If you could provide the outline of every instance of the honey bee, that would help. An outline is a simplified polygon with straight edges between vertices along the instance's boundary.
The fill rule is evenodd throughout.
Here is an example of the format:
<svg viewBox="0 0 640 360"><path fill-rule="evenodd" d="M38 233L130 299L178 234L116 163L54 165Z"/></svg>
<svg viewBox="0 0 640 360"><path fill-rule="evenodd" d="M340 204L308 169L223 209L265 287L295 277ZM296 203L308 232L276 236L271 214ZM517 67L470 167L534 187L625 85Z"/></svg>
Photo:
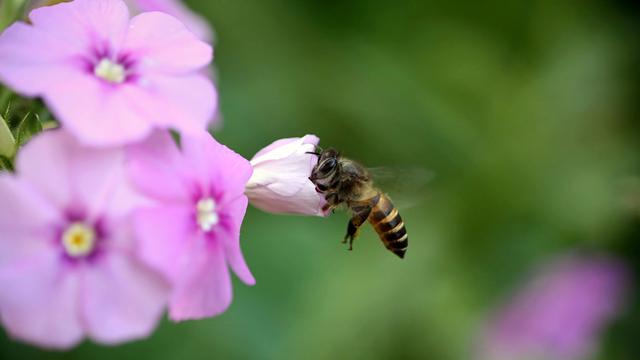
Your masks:
<svg viewBox="0 0 640 360"><path fill-rule="evenodd" d="M348 224L347 232L342 243L347 243L351 251L353 247L353 241L358 236L360 227L367 221L373 226L386 248L403 259L408 246L408 235L403 221L397 209L387 195L375 187L368 171L359 163L341 156L335 149L330 148L320 151L316 150L313 154L318 155L318 162L314 167L309 178L316 187L316 191L324 196L327 203L322 210L327 211L332 210L344 203L353 214Z"/></svg>

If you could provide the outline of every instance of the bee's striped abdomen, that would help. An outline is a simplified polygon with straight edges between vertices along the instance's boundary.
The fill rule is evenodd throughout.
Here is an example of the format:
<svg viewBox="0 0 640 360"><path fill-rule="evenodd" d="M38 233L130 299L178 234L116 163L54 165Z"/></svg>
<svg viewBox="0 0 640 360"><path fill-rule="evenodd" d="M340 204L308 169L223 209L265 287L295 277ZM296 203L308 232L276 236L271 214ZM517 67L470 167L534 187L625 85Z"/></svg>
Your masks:
<svg viewBox="0 0 640 360"><path fill-rule="evenodd" d="M397 209L385 194L380 194L380 198L376 205L373 206L371 213L369 217L369 221L373 226L382 241L386 247L388 249L403 259L408 245L408 235L402 219Z"/></svg>

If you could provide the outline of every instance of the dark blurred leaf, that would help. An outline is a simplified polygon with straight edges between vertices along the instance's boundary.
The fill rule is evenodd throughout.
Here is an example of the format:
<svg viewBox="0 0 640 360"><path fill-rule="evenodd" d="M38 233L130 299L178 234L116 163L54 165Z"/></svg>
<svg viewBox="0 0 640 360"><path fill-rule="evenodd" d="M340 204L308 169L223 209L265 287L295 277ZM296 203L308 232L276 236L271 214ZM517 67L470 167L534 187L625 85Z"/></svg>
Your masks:
<svg viewBox="0 0 640 360"><path fill-rule="evenodd" d="M12 161L8 158L2 155L0 155L0 170L8 170L12 171L14 170Z"/></svg>

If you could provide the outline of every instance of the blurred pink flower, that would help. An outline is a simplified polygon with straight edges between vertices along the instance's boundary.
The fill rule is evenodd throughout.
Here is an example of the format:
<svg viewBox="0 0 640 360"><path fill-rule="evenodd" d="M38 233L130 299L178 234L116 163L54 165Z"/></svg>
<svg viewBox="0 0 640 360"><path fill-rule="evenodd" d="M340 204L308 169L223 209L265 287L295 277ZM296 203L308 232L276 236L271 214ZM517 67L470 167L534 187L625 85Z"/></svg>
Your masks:
<svg viewBox="0 0 640 360"><path fill-rule="evenodd" d="M241 224L247 207L247 198L243 193L245 185L251 175L252 169L248 161L216 141L207 132L199 137L181 137L182 153L168 134L164 132L156 132L142 144L132 146L129 151L129 174L142 193L156 200L157 204L137 210L134 216L135 228L144 258L167 275L173 281L174 289L170 301L169 316L174 320L196 319L216 315L226 310L232 301L232 289L228 264L242 281L251 286L255 281L243 258L239 241Z"/></svg>
<svg viewBox="0 0 640 360"><path fill-rule="evenodd" d="M127 221L128 213L139 203L129 190L125 181L123 152L118 150L99 150L82 147L68 134L57 129L42 134L27 144L18 154L16 175L0 174L0 310L2 323L12 337L45 347L67 348L79 343L86 335L97 342L111 344L148 336L157 324L168 298L168 285L159 274L142 264L134 255L134 241Z"/></svg>
<svg viewBox="0 0 640 360"><path fill-rule="evenodd" d="M512 301L499 311L485 335L484 347L485 359L508 360L522 359L573 360L591 358L597 349L597 337L620 307L627 279L627 272L622 264L610 258L572 256L559 259L544 266L540 272L527 287L519 292Z"/></svg>
<svg viewBox="0 0 640 360"><path fill-rule="evenodd" d="M180 0L125 0L130 10L134 14L152 11L157 11L166 13L180 20L192 32L199 38L204 41L209 42L213 41L213 31L205 19L192 11Z"/></svg>
<svg viewBox="0 0 640 360"><path fill-rule="evenodd" d="M143 13L130 20L126 4L120 0L76 0L72 2L34 9L29 16L33 26L20 22L12 25L0 35L0 79L16 91L27 96L41 96L63 126L87 145L115 145L142 139L154 128L174 128L185 133L196 133L205 129L215 112L217 99L213 83L200 71L211 62L212 48L198 39L181 23L170 15L158 12Z"/></svg>
<svg viewBox="0 0 640 360"><path fill-rule="evenodd" d="M308 179L317 160L317 156L309 153L315 151L319 138L314 135L306 135L301 138L289 138L278 140L258 152L250 161L254 170L252 176L247 184L245 192L252 205L267 212L324 216L322 209L324 198L316 191L313 183Z"/></svg>

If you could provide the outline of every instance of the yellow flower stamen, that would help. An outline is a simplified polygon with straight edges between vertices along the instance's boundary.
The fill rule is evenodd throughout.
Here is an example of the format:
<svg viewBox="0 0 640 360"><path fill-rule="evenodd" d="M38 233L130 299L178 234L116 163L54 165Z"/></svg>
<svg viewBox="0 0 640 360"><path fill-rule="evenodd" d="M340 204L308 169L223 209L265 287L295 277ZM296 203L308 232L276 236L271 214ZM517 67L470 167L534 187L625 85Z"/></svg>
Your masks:
<svg viewBox="0 0 640 360"><path fill-rule="evenodd" d="M107 58L103 58L94 68L94 74L99 77L109 82L116 83L121 83L125 80L126 76L126 72L124 66Z"/></svg>
<svg viewBox="0 0 640 360"><path fill-rule="evenodd" d="M202 231L207 232L211 231L215 225L219 222L219 217L216 211L216 205L215 201L211 198L204 198L199 200L196 206L197 212L197 222L200 227Z"/></svg>
<svg viewBox="0 0 640 360"><path fill-rule="evenodd" d="M91 227L83 223L76 222L71 224L64 232L62 236L62 244L67 254L72 257L81 257L89 255L93 250L95 246L96 236L95 230Z"/></svg>

